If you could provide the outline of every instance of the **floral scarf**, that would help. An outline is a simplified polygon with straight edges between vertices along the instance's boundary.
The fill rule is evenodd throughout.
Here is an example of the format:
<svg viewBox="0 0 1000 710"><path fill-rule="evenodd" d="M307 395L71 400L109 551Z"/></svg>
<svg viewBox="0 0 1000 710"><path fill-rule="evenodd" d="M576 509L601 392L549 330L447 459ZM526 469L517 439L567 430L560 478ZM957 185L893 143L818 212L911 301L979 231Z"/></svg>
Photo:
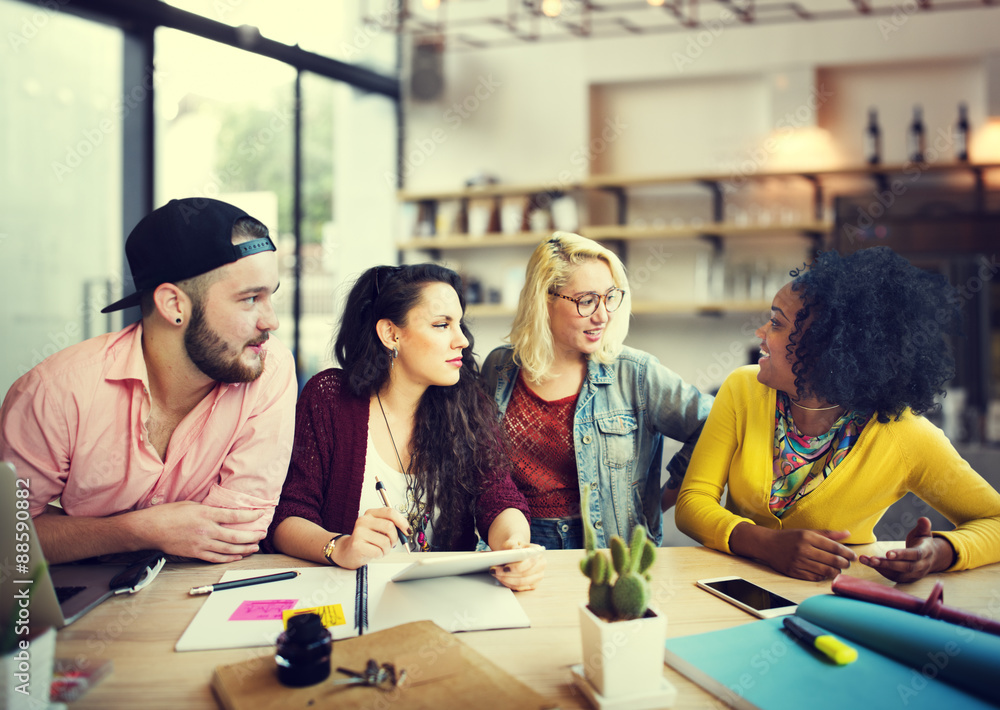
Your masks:
<svg viewBox="0 0 1000 710"><path fill-rule="evenodd" d="M790 416L791 402L785 393L778 391L775 419L772 487L769 508L776 517L781 517L792 508L794 504L817 487L847 455L855 444L870 416L862 412L849 411L842 415L826 433L816 436L809 436L798 433Z"/></svg>

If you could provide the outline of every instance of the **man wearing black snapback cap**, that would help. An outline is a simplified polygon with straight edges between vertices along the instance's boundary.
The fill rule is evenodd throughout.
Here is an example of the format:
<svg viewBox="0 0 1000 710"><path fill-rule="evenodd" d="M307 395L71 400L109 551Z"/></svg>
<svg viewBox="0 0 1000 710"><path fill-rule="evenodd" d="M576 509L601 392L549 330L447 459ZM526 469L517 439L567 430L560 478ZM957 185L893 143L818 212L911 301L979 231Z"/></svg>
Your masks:
<svg viewBox="0 0 1000 710"><path fill-rule="evenodd" d="M158 549L172 555L216 562L234 561L255 551L273 515L291 454L297 388L292 353L269 334L279 327L271 299L279 284L275 248L264 225L236 207L217 200L192 198L172 201L143 218L127 237L126 253L137 291L102 310L108 312L140 304L143 318L119 332L96 337L55 353L13 384L0 410L0 459L12 462L27 483L29 507L47 560L54 563L131 550Z"/></svg>

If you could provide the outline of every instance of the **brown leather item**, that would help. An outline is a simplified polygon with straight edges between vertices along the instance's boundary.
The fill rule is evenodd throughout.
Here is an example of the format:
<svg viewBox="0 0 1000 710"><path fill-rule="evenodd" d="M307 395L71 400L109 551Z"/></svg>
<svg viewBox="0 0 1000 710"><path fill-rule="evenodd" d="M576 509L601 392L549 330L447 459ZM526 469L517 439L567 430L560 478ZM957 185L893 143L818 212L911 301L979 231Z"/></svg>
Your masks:
<svg viewBox="0 0 1000 710"><path fill-rule="evenodd" d="M831 587L834 594L882 605L960 625L1000 636L1000 622L963 610L943 605L943 584L938 581L926 600L885 585L857 578L840 573L833 581Z"/></svg>
<svg viewBox="0 0 1000 710"><path fill-rule="evenodd" d="M335 670L329 680L303 688L287 688L278 682L273 650L267 655L215 669L211 687L224 710L321 710L325 708L368 710L375 708L406 708L410 710L436 710L449 707L475 708L479 710L546 710L557 705L512 676L433 622L419 621L345 640L334 641L332 666L363 670L370 658L382 663L393 663L397 671L406 669L407 677L399 688L386 691L364 686L335 686L331 681L344 676Z"/></svg>

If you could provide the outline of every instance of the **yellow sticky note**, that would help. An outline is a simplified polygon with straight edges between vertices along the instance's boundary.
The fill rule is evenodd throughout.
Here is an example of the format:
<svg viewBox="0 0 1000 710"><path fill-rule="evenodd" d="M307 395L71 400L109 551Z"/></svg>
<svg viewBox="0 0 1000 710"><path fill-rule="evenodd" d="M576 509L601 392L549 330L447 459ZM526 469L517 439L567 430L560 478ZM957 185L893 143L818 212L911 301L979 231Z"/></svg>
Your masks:
<svg viewBox="0 0 1000 710"><path fill-rule="evenodd" d="M288 619L294 616L309 613L314 613L320 616L324 627L329 627L346 624L346 619L341 604L335 604L318 607L295 609L287 609L282 611L282 619L286 630Z"/></svg>

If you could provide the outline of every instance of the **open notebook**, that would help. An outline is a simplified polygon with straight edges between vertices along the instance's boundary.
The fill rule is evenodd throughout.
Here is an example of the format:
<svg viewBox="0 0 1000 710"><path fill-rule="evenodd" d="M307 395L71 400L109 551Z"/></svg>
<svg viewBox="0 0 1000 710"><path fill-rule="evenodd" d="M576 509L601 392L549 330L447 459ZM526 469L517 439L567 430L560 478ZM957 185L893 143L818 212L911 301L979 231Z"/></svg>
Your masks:
<svg viewBox="0 0 1000 710"><path fill-rule="evenodd" d="M202 606L175 646L176 651L201 650L274 645L278 635L283 629L282 610L341 605L344 623L329 627L334 639L343 639L413 621L430 620L450 632L529 627L530 621L511 590L499 584L488 574L440 577L393 583L390 579L412 563L379 562L354 571L331 567L302 568L294 579L213 592L207 597L191 597L190 604ZM258 576L286 570L233 570L224 573L220 582Z"/></svg>

